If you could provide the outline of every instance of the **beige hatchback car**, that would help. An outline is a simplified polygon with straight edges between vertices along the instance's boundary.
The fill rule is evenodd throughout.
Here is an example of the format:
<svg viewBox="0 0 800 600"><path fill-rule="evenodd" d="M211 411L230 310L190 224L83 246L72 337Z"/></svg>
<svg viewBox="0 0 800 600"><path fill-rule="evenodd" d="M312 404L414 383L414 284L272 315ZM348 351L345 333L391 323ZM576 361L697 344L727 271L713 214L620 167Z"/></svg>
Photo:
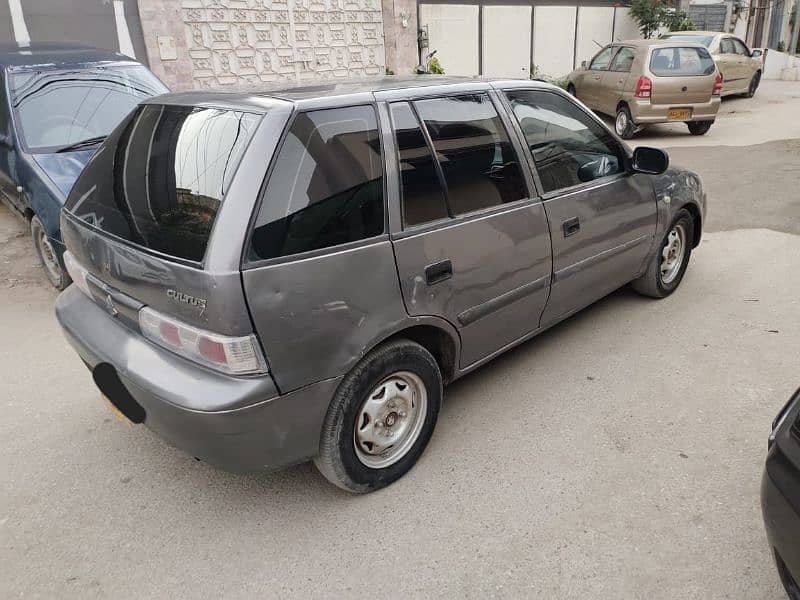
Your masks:
<svg viewBox="0 0 800 600"><path fill-rule="evenodd" d="M666 33L660 37L671 42L689 42L702 44L709 50L723 78L722 96L737 94L742 94L753 98L759 85L763 68L763 51L759 49L750 49L743 41L736 37L725 33L709 31L685 31Z"/></svg>
<svg viewBox="0 0 800 600"><path fill-rule="evenodd" d="M668 40L631 40L608 45L569 75L568 91L594 110L615 117L615 131L621 138L630 139L643 125L677 121L686 123L692 135L703 135L708 131L715 120L720 104L720 96L723 80L708 49L701 44Z"/></svg>

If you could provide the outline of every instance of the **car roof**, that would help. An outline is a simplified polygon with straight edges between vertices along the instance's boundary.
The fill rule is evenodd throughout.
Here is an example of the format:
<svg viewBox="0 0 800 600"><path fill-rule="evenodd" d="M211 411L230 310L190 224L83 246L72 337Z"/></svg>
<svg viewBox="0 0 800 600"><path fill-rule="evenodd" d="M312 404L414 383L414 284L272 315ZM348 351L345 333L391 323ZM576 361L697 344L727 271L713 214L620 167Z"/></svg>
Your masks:
<svg viewBox="0 0 800 600"><path fill-rule="evenodd" d="M619 46L632 46L644 48L657 46L666 47L672 47L679 45L682 47L695 47L706 48L702 44L683 41L671 41L667 38L662 39L638 39L615 42L610 45Z"/></svg>
<svg viewBox="0 0 800 600"><path fill-rule="evenodd" d="M419 89L452 86L458 89L474 84L476 88L489 89L491 84L524 82L532 87L553 88L551 84L537 80L512 80L500 78L474 77L461 77L430 75L421 75L413 77L390 76L344 80L335 82L326 81L285 86L263 86L256 84L236 86L220 90L196 90L170 93L143 101L147 103L196 106L218 106L243 109L252 108L263 110L275 102L291 102L347 96L363 95L386 91Z"/></svg>
<svg viewBox="0 0 800 600"><path fill-rule="evenodd" d="M673 31L664 33L663 35L670 36L675 36L679 35L684 36L706 36L711 37L719 35L733 35L717 31L693 30L689 30L685 31Z"/></svg>
<svg viewBox="0 0 800 600"><path fill-rule="evenodd" d="M64 43L44 43L39 42L27 44L0 44L0 66L13 67L36 66L58 66L112 61L117 62L136 62L132 58L116 52L80 44Z"/></svg>

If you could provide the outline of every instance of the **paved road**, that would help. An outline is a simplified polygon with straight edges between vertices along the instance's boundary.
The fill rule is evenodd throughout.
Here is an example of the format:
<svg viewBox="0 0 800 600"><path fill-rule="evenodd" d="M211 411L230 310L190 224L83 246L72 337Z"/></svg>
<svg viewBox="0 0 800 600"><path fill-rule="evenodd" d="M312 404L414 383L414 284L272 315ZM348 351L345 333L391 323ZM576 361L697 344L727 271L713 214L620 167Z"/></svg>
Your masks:
<svg viewBox="0 0 800 600"><path fill-rule="evenodd" d="M5 412L0 424L0 597L99 597L136 598L452 596L469 597L783 599L768 553L760 516L758 489L770 419L799 384L800 241L796 223L783 224L794 212L800 154L789 155L781 142L726 151L720 148L670 150L674 160L700 169L711 191L711 226L677 294L656 302L622 290L450 387L435 436L418 466L396 485L367 497L352 497L330 486L308 464L275 474L238 476L220 472L169 447L145 429L117 423L101 402L88 374L61 336L52 313L53 294L31 257L19 223L0 207L0 397ZM759 165L785 166L763 175Z"/></svg>

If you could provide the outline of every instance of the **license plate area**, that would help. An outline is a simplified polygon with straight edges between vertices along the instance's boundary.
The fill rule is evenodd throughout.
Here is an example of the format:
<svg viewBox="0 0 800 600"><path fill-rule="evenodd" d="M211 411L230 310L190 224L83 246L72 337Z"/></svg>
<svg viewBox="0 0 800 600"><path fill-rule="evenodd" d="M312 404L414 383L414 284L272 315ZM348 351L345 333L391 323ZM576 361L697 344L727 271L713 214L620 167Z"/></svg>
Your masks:
<svg viewBox="0 0 800 600"><path fill-rule="evenodd" d="M112 410L117 416L121 416L133 423L140 423L144 422L146 414L144 409L133 397L121 381L113 365L106 363L99 363L91 372L96 385L100 390L105 400L109 403Z"/></svg>
<svg viewBox="0 0 800 600"><path fill-rule="evenodd" d="M689 119L691 116L691 109L687 108L677 108L673 109L668 109L667 116L668 120L674 120L681 121Z"/></svg>

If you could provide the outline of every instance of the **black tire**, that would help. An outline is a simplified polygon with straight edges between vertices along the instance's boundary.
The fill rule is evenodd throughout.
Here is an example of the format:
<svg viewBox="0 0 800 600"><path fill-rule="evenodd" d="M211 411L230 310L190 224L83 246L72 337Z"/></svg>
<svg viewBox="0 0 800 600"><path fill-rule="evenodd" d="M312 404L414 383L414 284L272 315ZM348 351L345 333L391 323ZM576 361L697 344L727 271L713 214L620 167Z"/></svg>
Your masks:
<svg viewBox="0 0 800 600"><path fill-rule="evenodd" d="M577 97L576 90L576 89L572 83L568 84L566 90L571 96L576 97Z"/></svg>
<svg viewBox="0 0 800 600"><path fill-rule="evenodd" d="M800 600L800 586L794 579L782 559L776 553L775 556L777 566L780 578L783 585L790 600Z"/></svg>
<svg viewBox="0 0 800 600"><path fill-rule="evenodd" d="M692 216L686 209L681 209L666 232L663 239L659 245L658 250L651 259L645 272L642 276L631 283L633 289L643 295L655 298L663 298L673 293L681 283L690 259L694 237L695 224ZM664 258L664 251L670 241L670 233L676 230L683 227L684 239L684 251L682 259L672 279L666 281L661 269Z"/></svg>
<svg viewBox="0 0 800 600"><path fill-rule="evenodd" d="M621 105L617 111L615 121L615 132L623 139L631 139L636 132L636 126L634 122L629 109L626 105Z"/></svg>
<svg viewBox="0 0 800 600"><path fill-rule="evenodd" d="M688 129L692 135L699 136L706 134L710 129L714 121L696 121L694 122L687 122Z"/></svg>
<svg viewBox="0 0 800 600"><path fill-rule="evenodd" d="M760 84L761 72L757 71L754 75L749 85L748 90L745 95L746 97L751 98L755 95L759 85Z"/></svg>
<svg viewBox="0 0 800 600"><path fill-rule="evenodd" d="M45 274L52 285L59 290L64 290L72 281L69 275L64 268L61 261L49 240L45 229L38 216L33 215L30 225L33 244Z"/></svg>
<svg viewBox="0 0 800 600"><path fill-rule="evenodd" d="M435 359L425 348L410 340L400 339L380 346L368 354L345 376L331 402L322 428L319 454L314 461L319 471L332 483L345 490L355 493L367 493L386 487L403 476L414 466L430 440L437 420L442 398L442 379L439 367ZM395 374L404 372L416 375L424 386L427 397L425 414L420 416L421 425L412 446L393 463L383 468L375 468L366 465L359 456L356 449L356 421L362 419L362 408L373 390Z"/></svg>

